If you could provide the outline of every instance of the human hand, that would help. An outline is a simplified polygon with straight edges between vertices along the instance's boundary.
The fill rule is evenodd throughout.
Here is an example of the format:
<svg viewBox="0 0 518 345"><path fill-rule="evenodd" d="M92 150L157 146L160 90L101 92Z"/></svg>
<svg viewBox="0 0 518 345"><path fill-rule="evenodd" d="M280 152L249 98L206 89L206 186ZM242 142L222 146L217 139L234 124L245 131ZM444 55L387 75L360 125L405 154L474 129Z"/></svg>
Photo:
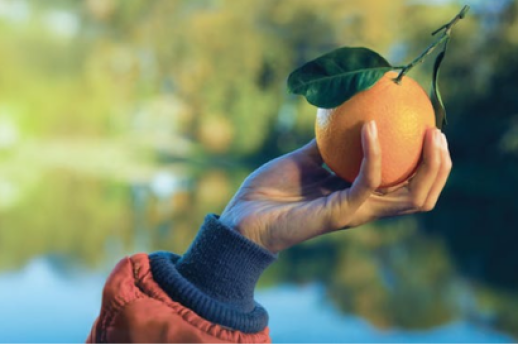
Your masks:
<svg viewBox="0 0 518 345"><path fill-rule="evenodd" d="M377 191L381 181L381 154L375 122L371 121L362 127L362 144L364 155L359 174L351 186L322 167L323 161L314 140L302 148L273 160L259 168L248 177L225 209L220 218L222 223L236 230L246 237L274 253L314 237L337 230L355 227L377 219L433 210L450 173L452 164L445 136L437 129L429 129L425 135L422 160L414 176L400 186L382 191Z"/></svg>

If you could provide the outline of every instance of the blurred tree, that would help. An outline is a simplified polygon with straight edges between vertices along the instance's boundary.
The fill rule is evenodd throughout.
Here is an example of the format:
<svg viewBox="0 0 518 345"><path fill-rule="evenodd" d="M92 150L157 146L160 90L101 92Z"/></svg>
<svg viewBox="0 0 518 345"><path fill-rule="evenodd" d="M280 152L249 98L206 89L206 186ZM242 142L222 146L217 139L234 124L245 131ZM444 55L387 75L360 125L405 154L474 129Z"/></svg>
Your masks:
<svg viewBox="0 0 518 345"><path fill-rule="evenodd" d="M429 44L431 32L460 10L458 1L436 6L419 1L270 0L247 2L220 0L139 1L135 0L53 0L27 2L27 10L0 13L0 62L4 67L0 75L0 161L3 177L13 161L22 166L15 169L42 177L24 189L21 197L10 197L4 180L1 201L10 199L9 207L0 209L0 265L5 268L19 267L35 256L56 253L94 265L110 255L110 250L98 250L121 240L129 248L140 248L141 242L150 241L144 249L170 249L180 253L188 246L206 212L219 212L250 169L236 169L229 161L242 161L253 167L301 145L312 138L315 109L300 98L287 95L285 81L289 72L312 58L342 45L371 47L396 64L409 60ZM517 68L518 6L516 1L479 2L456 30L441 73L441 85L451 124L446 129L454 162L453 174L435 211L402 223L380 224L344 235L336 234L287 251L265 277L264 283L322 281L341 310L362 315L380 327L427 327L443 323L460 314L456 304L458 281L448 260L452 257L465 276L479 282L474 291L479 304L492 315L490 323L516 334L518 252L514 250L518 220L518 99ZM197 163L188 173L189 186L165 199L155 196L146 184L134 178L120 182L105 182L59 169L48 169L28 160L21 163L12 157L22 157L26 138L50 139L110 138L165 163L180 159ZM420 82L429 83L432 59L413 73ZM213 167L222 160L231 171ZM67 160L81 162L84 156L70 156Z"/></svg>
<svg viewBox="0 0 518 345"><path fill-rule="evenodd" d="M340 45L370 44L387 51L395 38L398 19L403 12L403 2L381 4L366 0L361 5L332 0L318 2L319 11L314 10L315 2L311 0L278 2L269 0L264 2L238 3L227 1L124 2L118 1L100 5L95 1L88 2L87 12L92 20L85 22L106 37L116 36L117 40L102 39L103 45L95 44L90 57L94 59L106 58L117 63L119 69L125 66L127 60L135 62L136 78L109 85L116 91L120 90L130 98L150 97L159 92L173 92L187 105L183 125L178 134L187 136L201 145L209 153L236 157L253 161L270 158L304 143L312 137L314 112L302 99L289 97L285 90L285 79L290 70L314 57ZM123 49L119 57L114 48ZM129 102L126 97L120 102Z"/></svg>
<svg viewBox="0 0 518 345"><path fill-rule="evenodd" d="M128 221L128 208L123 204L127 197L124 186L106 183L63 172L55 172L51 175L42 176L42 181L34 188L30 190L30 196L7 212L0 212L0 269L11 269L20 267L35 257L55 253L66 256L69 262L84 263L91 265L97 265L110 256L109 250L123 252L122 244L128 247L133 241L127 228L132 226ZM114 248L104 250L104 245L108 246L110 240L119 244Z"/></svg>
<svg viewBox="0 0 518 345"><path fill-rule="evenodd" d="M439 233L447 239L447 243L463 271L469 276L494 285L515 289L518 285L518 261L513 245L518 239L518 234L511 230L518 226L518 203L515 198L518 191L518 161L514 144L516 136L516 125L518 110L518 86L514 81L518 75L516 48L517 43L509 39L517 29L518 4L514 0L498 11L478 11L471 14L455 33L454 40L446 58L441 76L441 83L450 123L444 130L449 138L454 168L447 186L435 211L420 218L425 228L434 233ZM421 24L421 30L432 31L435 24L431 24L428 7L423 6L408 9L410 18L416 18ZM420 41L419 37L413 36L413 42ZM414 48L418 43L410 43Z"/></svg>

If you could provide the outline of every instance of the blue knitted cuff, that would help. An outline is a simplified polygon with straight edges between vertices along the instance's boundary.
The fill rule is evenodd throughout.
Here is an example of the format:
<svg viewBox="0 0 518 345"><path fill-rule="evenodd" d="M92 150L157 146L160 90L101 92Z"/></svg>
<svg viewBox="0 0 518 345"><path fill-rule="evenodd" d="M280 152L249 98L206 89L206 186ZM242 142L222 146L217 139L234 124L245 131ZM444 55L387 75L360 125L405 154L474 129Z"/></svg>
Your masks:
<svg viewBox="0 0 518 345"><path fill-rule="evenodd" d="M205 319L214 323L247 333L255 333L261 331L268 325L268 315L265 309L254 301L254 288L262 272L275 260L277 256L244 237L240 234L222 224L215 215L208 215L197 236L185 254L181 257L171 253L163 252L154 253L149 256L153 278L171 298L192 310Z"/></svg>

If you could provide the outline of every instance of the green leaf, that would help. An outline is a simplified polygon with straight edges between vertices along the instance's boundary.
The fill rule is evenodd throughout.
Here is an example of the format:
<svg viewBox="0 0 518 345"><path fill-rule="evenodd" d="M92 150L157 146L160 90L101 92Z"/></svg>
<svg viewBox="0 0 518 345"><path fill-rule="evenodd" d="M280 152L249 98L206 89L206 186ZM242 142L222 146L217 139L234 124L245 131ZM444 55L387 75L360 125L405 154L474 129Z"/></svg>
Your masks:
<svg viewBox="0 0 518 345"><path fill-rule="evenodd" d="M292 93L305 96L309 103L321 108L335 108L343 103L359 92L370 88L387 72L394 69L384 58L374 51L362 47L355 48L345 47L333 51L305 64L291 73L288 78L288 90Z"/></svg>
<svg viewBox="0 0 518 345"><path fill-rule="evenodd" d="M438 84L439 70L442 62L444 58L449 40L446 41L442 52L438 54L434 64L433 77L432 85L431 90L430 97L434 110L436 118L436 124L437 128L442 129L442 127L447 125L447 121L445 108L440 93Z"/></svg>

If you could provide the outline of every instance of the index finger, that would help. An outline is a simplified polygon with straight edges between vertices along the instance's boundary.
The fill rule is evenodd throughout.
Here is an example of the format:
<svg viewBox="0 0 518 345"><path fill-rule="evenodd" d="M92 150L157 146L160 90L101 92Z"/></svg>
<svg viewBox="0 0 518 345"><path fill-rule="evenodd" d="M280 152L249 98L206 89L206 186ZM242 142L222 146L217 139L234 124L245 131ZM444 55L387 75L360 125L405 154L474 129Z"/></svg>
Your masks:
<svg viewBox="0 0 518 345"><path fill-rule="evenodd" d="M441 131L435 128L427 130L424 141L423 154L423 159L417 170L415 175L409 183L409 189L412 195L412 199L415 206L420 207L424 204L435 181L440 169L441 163L442 137Z"/></svg>

